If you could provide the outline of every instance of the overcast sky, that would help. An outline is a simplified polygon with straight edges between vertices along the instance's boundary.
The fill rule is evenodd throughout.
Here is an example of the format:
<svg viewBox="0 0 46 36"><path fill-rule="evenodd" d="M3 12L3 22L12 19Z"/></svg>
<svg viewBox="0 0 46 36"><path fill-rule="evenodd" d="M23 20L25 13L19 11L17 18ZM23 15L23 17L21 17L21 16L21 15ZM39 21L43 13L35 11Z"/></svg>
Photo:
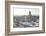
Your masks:
<svg viewBox="0 0 46 36"><path fill-rule="evenodd" d="M29 9L24 8L26 9L22 8L14 8L14 14L13 12L14 16L20 16L25 15L29 15L29 12L30 10L32 15L37 15L35 16L39 15L39 9L37 8L38 9L33 8Z"/></svg>
<svg viewBox="0 0 46 36"><path fill-rule="evenodd" d="M35 8L36 6L35 7L34 6L33 7L32 6L15 5L14 10L13 11L14 13L13 14L15 16L29 15L29 11L31 11L31 13L32 15L36 15L36 16L39 15L39 8ZM33 7L34 7L34 8Z"/></svg>

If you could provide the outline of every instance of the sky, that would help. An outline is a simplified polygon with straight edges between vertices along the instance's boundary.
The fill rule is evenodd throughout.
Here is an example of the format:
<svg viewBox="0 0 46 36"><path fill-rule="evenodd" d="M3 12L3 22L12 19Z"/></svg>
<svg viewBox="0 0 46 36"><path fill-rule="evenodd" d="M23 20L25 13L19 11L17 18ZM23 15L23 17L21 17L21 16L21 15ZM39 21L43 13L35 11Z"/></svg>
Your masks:
<svg viewBox="0 0 46 36"><path fill-rule="evenodd" d="M31 15L35 15L38 16L39 14L39 8L33 8L30 6L23 6L19 5L19 6L16 7L16 5L13 9L13 14L14 16L18 16L29 15L29 11L31 11Z"/></svg>
<svg viewBox="0 0 46 36"><path fill-rule="evenodd" d="M14 14L13 12L14 16L20 16L25 15L29 15L29 12L30 10L32 15L37 15L35 16L39 15L39 9L35 9L31 8L33 9L28 9L18 8L14 8Z"/></svg>

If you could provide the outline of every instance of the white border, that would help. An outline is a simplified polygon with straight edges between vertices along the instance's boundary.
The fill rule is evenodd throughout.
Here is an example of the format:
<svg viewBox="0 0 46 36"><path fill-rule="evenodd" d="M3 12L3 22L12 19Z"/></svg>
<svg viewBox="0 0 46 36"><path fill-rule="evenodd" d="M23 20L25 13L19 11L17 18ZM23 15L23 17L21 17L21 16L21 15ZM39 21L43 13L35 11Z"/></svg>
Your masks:
<svg viewBox="0 0 46 36"><path fill-rule="evenodd" d="M42 6L30 6L18 5L10 5L10 31L13 32L24 31L33 31L36 30L34 31L41 30L42 30ZM39 8L40 12L39 11L40 18L39 23L39 27L37 27L31 28L33 27L29 28L31 27L27 28L13 28L13 8L15 7L26 8Z"/></svg>

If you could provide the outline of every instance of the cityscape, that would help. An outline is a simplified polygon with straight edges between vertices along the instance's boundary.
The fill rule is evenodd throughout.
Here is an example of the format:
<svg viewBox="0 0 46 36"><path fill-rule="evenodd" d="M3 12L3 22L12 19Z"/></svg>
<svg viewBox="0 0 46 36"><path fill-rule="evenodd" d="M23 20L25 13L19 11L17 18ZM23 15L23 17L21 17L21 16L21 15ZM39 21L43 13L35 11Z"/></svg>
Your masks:
<svg viewBox="0 0 46 36"><path fill-rule="evenodd" d="M33 15L32 16L31 12L30 10L28 15L17 16L13 16L13 28L21 28L32 27L39 27L39 16Z"/></svg>

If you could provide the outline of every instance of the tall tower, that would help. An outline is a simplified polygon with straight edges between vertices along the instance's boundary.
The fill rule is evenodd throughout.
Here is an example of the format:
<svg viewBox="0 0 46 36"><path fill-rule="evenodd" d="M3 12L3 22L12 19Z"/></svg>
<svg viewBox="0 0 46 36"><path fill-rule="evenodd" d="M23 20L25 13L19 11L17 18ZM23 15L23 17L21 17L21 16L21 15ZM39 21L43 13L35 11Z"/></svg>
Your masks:
<svg viewBox="0 0 46 36"><path fill-rule="evenodd" d="M31 10L30 12L29 10L29 20L31 23L32 19Z"/></svg>
<svg viewBox="0 0 46 36"><path fill-rule="evenodd" d="M31 11L29 11L29 16L31 16Z"/></svg>
<svg viewBox="0 0 46 36"><path fill-rule="evenodd" d="M31 16L31 11L29 11L29 18L32 23L32 27L34 27L35 23L34 25L34 19L32 15Z"/></svg>

